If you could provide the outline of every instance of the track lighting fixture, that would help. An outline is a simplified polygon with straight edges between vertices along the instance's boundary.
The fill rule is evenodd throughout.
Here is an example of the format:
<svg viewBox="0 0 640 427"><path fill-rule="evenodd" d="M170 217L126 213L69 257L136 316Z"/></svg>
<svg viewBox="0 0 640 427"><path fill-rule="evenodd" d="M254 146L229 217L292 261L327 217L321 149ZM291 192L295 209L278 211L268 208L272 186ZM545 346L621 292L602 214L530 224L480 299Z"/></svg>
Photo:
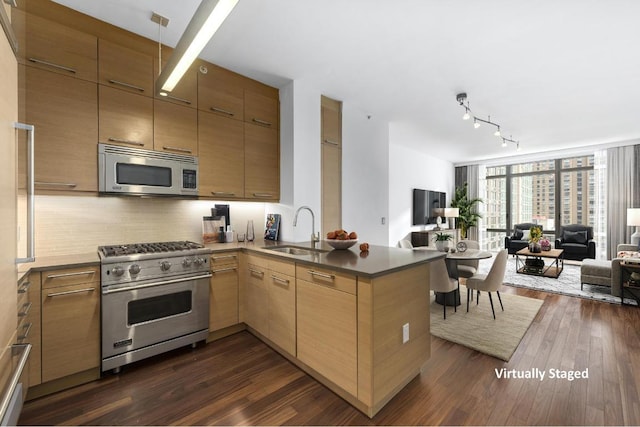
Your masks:
<svg viewBox="0 0 640 427"><path fill-rule="evenodd" d="M497 127L493 134L495 136L502 139L502 147L506 147L508 142L515 143L518 151L519 149L519 141L516 141L511 138L506 138L502 136L500 124L499 126L497 123L491 121L490 116L488 116L487 120L482 119L472 114L468 102L466 93L460 93L456 95L456 99L460 106L462 106L465 108L465 112L463 116L462 115L463 120L467 120L473 117L473 125L476 130L481 126L481 123L483 123Z"/></svg>

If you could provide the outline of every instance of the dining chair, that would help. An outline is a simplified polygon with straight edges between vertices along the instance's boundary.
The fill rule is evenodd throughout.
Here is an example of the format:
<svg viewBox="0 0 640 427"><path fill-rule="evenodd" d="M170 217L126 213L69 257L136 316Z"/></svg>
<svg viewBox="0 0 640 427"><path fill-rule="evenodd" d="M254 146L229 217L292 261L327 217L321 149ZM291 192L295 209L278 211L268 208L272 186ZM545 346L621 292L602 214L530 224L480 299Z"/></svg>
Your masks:
<svg viewBox="0 0 640 427"><path fill-rule="evenodd" d="M413 247L412 243L408 240L404 239L398 241L398 247L412 249Z"/></svg>
<svg viewBox="0 0 640 427"><path fill-rule="evenodd" d="M440 259L429 264L430 268L430 286L432 291L439 293L449 294L458 290L458 281L450 277L445 263L444 259ZM446 319L446 294L443 300L444 319ZM454 302L454 311L458 312L456 305Z"/></svg>
<svg viewBox="0 0 640 427"><path fill-rule="evenodd" d="M459 278L469 278L476 274L479 264L479 259L474 259L472 260L458 260L456 263L457 273ZM463 240L459 241L466 244L467 249L479 250L480 248L479 242L474 240Z"/></svg>
<svg viewBox="0 0 640 427"><path fill-rule="evenodd" d="M467 294L467 313L469 309L469 302L471 290L486 291L489 295L494 320L496 318L492 298L491 292L496 292L503 312L504 309L499 292L499 288L503 283L505 273L508 254L507 249L502 249L497 255L492 266L488 274L476 274L466 280ZM479 297L476 297L476 303L478 304Z"/></svg>

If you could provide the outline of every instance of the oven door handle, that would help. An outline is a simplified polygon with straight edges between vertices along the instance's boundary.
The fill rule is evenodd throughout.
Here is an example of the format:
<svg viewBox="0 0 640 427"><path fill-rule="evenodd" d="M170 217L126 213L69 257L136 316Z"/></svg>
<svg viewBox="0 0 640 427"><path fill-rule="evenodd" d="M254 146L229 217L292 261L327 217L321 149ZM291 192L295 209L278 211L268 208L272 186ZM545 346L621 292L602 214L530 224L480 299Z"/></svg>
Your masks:
<svg viewBox="0 0 640 427"><path fill-rule="evenodd" d="M103 289L102 292L103 295L134 290L165 285L195 280L206 279L211 278L212 274L210 272L199 276L186 277L169 280L162 281L124 287L112 289Z"/></svg>

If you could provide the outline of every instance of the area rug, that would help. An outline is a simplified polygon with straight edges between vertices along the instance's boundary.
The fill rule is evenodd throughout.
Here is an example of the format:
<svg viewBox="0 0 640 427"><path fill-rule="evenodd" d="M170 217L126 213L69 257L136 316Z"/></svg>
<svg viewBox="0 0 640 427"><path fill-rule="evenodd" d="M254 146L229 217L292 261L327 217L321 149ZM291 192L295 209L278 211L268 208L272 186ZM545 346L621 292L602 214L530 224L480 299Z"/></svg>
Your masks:
<svg viewBox="0 0 640 427"><path fill-rule="evenodd" d="M583 290L581 290L580 281L580 265L577 263L571 263L565 262L563 271L557 279L523 274L516 272L516 262L515 257L509 256L506 269L504 281L505 285L532 289L588 299L604 301L615 304L621 304L620 298L612 295L609 287L603 286L585 284ZM489 259L481 260L479 264L478 272L485 274L490 270L494 257ZM625 298L625 304L637 305L636 300L629 298Z"/></svg>
<svg viewBox="0 0 640 427"><path fill-rule="evenodd" d="M443 320L443 310L442 305L436 303L433 294L431 298L430 315L432 335L470 348L508 362L542 305L544 301L536 299L505 293L500 293L505 311L501 310L497 295L492 294L496 311L496 320L493 319L490 303L486 292L481 293L479 304L471 303L467 314L466 309L466 288L461 284L460 291L463 302L454 313L453 307L447 307L447 318Z"/></svg>

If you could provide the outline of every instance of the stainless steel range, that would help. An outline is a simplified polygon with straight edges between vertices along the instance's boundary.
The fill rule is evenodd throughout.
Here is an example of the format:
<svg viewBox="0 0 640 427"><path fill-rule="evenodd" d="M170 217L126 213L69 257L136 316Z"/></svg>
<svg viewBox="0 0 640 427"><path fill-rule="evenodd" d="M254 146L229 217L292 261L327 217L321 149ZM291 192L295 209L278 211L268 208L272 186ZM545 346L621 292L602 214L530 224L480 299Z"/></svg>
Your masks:
<svg viewBox="0 0 640 427"><path fill-rule="evenodd" d="M146 243L98 247L101 262L102 312L102 371L113 369L116 373L123 365L186 345L194 345L208 336L209 313L209 280L211 276L209 257L212 251L197 243L187 241Z"/></svg>

